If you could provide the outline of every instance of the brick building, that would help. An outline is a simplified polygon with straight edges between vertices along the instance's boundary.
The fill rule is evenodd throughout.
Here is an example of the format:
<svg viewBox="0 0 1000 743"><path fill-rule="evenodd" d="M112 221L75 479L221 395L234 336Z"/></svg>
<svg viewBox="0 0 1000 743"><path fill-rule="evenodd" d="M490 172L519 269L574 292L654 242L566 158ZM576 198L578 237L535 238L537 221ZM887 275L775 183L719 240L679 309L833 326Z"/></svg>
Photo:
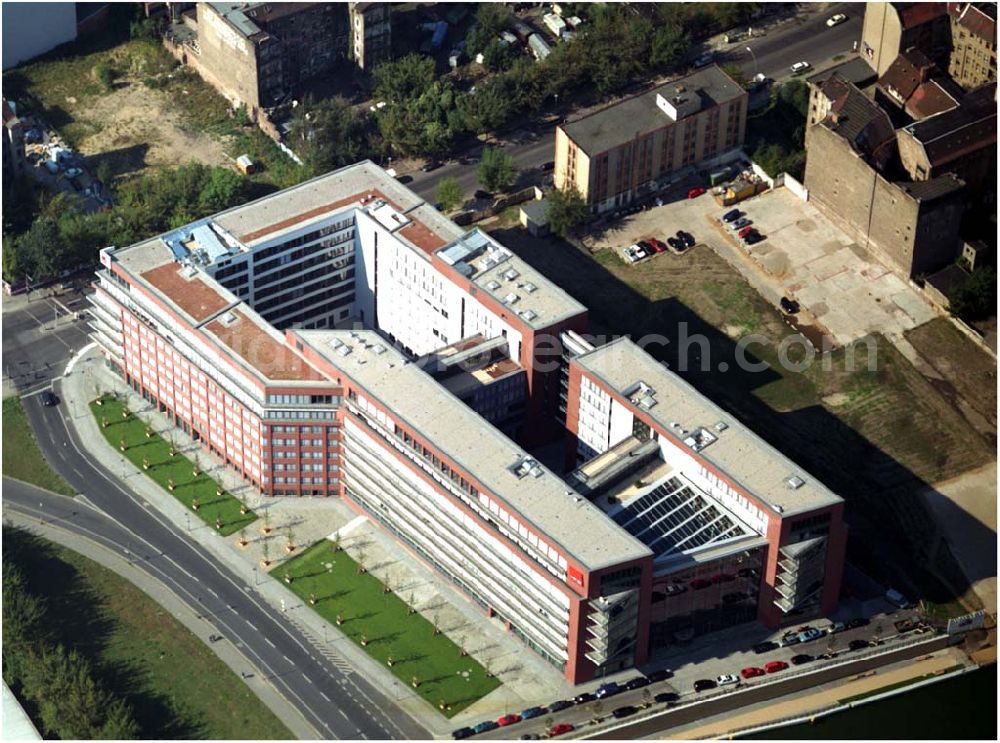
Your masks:
<svg viewBox="0 0 1000 743"><path fill-rule="evenodd" d="M624 338L597 349L585 341L586 309L487 234L463 231L377 166L365 161L125 248L104 248L90 315L93 337L113 371L214 455L268 496L339 497L391 534L399 543L576 684L646 662L653 647L686 642L699 633L756 619L774 629L835 611L844 556L843 500ZM574 474L586 496L533 458L487 420L503 424L511 395L525 401L524 418L534 430L562 413L581 465ZM635 463L644 467L641 484L624 475ZM469 352L479 360L452 368Z"/></svg>
<svg viewBox="0 0 1000 743"><path fill-rule="evenodd" d="M744 142L748 94L715 64L692 74L616 104L559 126L556 131L554 163L554 184L561 189L576 187L595 213L617 208L652 191L658 181L679 171L719 159L741 147Z"/></svg>
<svg viewBox="0 0 1000 743"><path fill-rule="evenodd" d="M852 84L833 76L821 86L821 95L831 100L829 114L808 129L805 183L811 199L864 247L877 255L903 275L909 277L934 270L955 259L960 244L958 233L965 207L964 182L950 172L936 172L918 180L909 180L900 163L897 134L885 112Z"/></svg>
<svg viewBox="0 0 1000 743"><path fill-rule="evenodd" d="M383 3L271 3L199 2L193 11L180 4L166 4L171 18L180 18L167 29L167 47L235 105L245 105L251 117L256 118L258 111L277 105L306 82L331 72L352 55L362 68L388 57L391 38L390 5Z"/></svg>
<svg viewBox="0 0 1000 743"><path fill-rule="evenodd" d="M900 53L912 47L920 48L931 58L946 67L951 46L951 25L947 4L942 2L866 2L861 42L858 52L880 76L884 74Z"/></svg>
<svg viewBox="0 0 1000 743"><path fill-rule="evenodd" d="M961 86L971 89L996 80L997 68L996 45L996 3L953 3L948 3L951 26L952 49L948 70L951 77Z"/></svg>

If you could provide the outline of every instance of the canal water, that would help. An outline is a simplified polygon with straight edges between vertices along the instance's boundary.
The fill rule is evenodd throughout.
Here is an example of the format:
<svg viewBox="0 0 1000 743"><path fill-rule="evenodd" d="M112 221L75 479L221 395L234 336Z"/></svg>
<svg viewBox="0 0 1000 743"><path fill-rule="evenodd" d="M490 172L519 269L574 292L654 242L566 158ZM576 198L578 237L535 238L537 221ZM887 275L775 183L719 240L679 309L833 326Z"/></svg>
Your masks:
<svg viewBox="0 0 1000 743"><path fill-rule="evenodd" d="M920 739L997 739L997 669L994 665L964 675L818 719L814 724L803 724L774 729L745 738L750 739Z"/></svg>

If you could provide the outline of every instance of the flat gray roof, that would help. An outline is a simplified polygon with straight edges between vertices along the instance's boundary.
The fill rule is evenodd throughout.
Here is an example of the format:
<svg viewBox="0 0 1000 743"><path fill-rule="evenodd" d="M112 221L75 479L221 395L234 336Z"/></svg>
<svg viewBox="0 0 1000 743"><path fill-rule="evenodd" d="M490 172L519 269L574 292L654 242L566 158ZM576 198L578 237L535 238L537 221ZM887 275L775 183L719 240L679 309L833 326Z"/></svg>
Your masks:
<svg viewBox="0 0 1000 743"><path fill-rule="evenodd" d="M374 331L297 331L295 333L372 397L503 501L521 517L587 569L592 571L653 554L646 546L619 527L600 509L568 487L561 478L540 464L541 476L528 475L520 479L509 469L527 457L527 453L444 388L415 364L411 363ZM335 339L352 348L345 357L329 344ZM385 350L378 354L365 346L382 346Z"/></svg>
<svg viewBox="0 0 1000 743"><path fill-rule="evenodd" d="M630 405L625 393L642 381L653 388L656 404L648 409L642 408L661 428L661 435L671 436L682 447L688 446L683 441L701 426L717 438L692 456L701 457L726 474L764 505L784 517L840 503L842 499L801 467L762 439L728 412L723 410L676 374L661 365L629 339L622 337L574 359L585 370L604 382ZM791 487L785 480L796 475L802 482L797 488ZM715 425L721 422L726 424L725 430L717 431ZM673 424L687 432L681 435Z"/></svg>
<svg viewBox="0 0 1000 743"><path fill-rule="evenodd" d="M569 138L588 155L592 156L624 144L639 135L659 129L673 121L657 106L657 95L661 93L666 97L673 97L678 86L683 86L687 92L698 95L702 100L699 111L743 96L747 93L719 67L714 63L685 77L676 79L645 93L640 94L560 126Z"/></svg>
<svg viewBox="0 0 1000 743"><path fill-rule="evenodd" d="M498 302L505 305L525 323L537 330L586 312L586 307L572 297L565 291L489 235L476 228L449 245L435 252L438 256L468 278L483 291L487 292Z"/></svg>

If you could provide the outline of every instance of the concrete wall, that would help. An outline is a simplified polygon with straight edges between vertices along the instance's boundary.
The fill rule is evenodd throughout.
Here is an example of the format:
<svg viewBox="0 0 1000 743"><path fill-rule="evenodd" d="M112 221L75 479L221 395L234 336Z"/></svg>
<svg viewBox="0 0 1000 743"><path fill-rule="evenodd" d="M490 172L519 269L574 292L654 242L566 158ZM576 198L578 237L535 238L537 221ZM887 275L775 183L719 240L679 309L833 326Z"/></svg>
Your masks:
<svg viewBox="0 0 1000 743"><path fill-rule="evenodd" d="M958 230L964 208L962 193L928 202L921 202L881 176L853 151L844 139L822 126L815 126L813 131L806 167L805 185L811 198L861 245L883 259L902 275L908 277L934 270L954 259L959 249Z"/></svg>
<svg viewBox="0 0 1000 743"><path fill-rule="evenodd" d="M194 65L208 82L235 105L242 103L252 110L259 108L260 104L258 85L256 52L254 45L236 31L206 3L197 3L199 45L201 53ZM188 53L189 61L194 61L195 55Z"/></svg>
<svg viewBox="0 0 1000 743"><path fill-rule="evenodd" d="M75 2L3 2L2 7L3 34L2 66L4 70L18 65L76 38L77 32Z"/></svg>
<svg viewBox="0 0 1000 743"><path fill-rule="evenodd" d="M895 59L900 50L901 28L898 15L889 3L885 2L866 2L861 43L858 50L861 57L867 61L881 77Z"/></svg>

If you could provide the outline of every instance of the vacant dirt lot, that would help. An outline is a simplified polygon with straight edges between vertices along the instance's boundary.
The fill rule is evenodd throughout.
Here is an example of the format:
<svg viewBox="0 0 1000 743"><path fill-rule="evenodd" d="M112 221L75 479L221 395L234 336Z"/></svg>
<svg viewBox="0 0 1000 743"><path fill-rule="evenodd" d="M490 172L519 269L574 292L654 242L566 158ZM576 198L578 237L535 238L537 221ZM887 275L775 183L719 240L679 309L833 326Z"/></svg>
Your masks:
<svg viewBox="0 0 1000 743"><path fill-rule="evenodd" d="M87 157L99 155L108 159L115 172L134 172L149 167L178 165L192 160L207 165L225 165L230 162L224 154L225 147L222 141L210 135L183 127L180 116L165 92L147 88L139 82L120 85L115 91L96 99L86 112L78 117L77 122L94 132L79 140L79 150Z"/></svg>
<svg viewBox="0 0 1000 743"><path fill-rule="evenodd" d="M138 172L150 167L181 164L192 160L209 165L226 165L224 139L182 120L184 90L165 90L148 86L170 83L174 61L158 43L133 40L111 46L97 45L95 49L58 58L45 58L3 74L5 93L40 115L93 165L106 159L116 175ZM114 78L112 91L106 90L98 81L96 71L99 66L108 67Z"/></svg>

